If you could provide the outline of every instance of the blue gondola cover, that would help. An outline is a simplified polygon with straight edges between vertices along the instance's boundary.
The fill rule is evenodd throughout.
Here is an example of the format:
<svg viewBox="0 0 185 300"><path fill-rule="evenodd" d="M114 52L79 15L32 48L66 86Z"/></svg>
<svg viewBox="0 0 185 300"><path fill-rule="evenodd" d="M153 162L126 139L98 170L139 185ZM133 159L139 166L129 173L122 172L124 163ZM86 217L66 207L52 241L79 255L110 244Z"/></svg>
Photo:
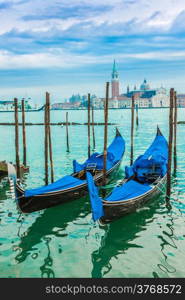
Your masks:
<svg viewBox="0 0 185 300"><path fill-rule="evenodd" d="M92 216L94 221L98 220L99 219L104 215L103 208L102 200L99 196L98 194L98 190L94 183L93 178L91 174L92 173L87 172L86 175L88 187L90 199L92 212Z"/></svg>
<svg viewBox="0 0 185 300"><path fill-rule="evenodd" d="M32 197L37 195L46 194L51 192L55 192L80 186L82 184L87 184L86 180L81 180L70 175L68 175L63 177L57 181L48 185L33 189L29 189L24 191L24 196L27 197ZM108 170L114 166L122 157L124 153L125 149L125 142L121 135L116 135L116 136L111 144L107 149L108 153L107 154L107 168ZM91 155L91 156L84 164L80 164L75 161L73 161L73 167L75 171L75 172L79 172L80 170L85 169L88 164L90 163L94 163L95 164L97 169L103 169L103 154L95 153Z"/></svg>
<svg viewBox="0 0 185 300"><path fill-rule="evenodd" d="M133 180L131 180L119 187L115 187L112 192L105 200L109 201L113 201L128 200L131 198L133 198L141 195L151 190L151 187L148 185L141 184Z"/></svg>
<svg viewBox="0 0 185 300"><path fill-rule="evenodd" d="M38 188L27 190L25 192L25 196L28 197L43 194L50 192L52 192L62 190L69 188L71 188L77 186L86 182L85 180L81 180L76 178L72 176L69 176L67 175L53 183L46 186L45 186Z"/></svg>
<svg viewBox="0 0 185 300"><path fill-rule="evenodd" d="M107 149L107 170L111 169L121 158L123 155L125 151L125 142L121 135L119 135L115 137L113 141ZM102 152L101 154L97 152L91 155L89 159L88 159L82 164L78 163L75 159L73 162L73 168L74 172L78 172L86 168L88 164L92 163L96 164L96 169L99 170L103 169L103 156ZM120 150L121 148L121 152Z"/></svg>
<svg viewBox="0 0 185 300"><path fill-rule="evenodd" d="M125 167L125 170L126 178L128 178L137 173L137 177L140 181L145 182L145 174L149 174L152 172L158 173L158 175L162 177L166 174L167 170L168 154L168 144L164 136L162 135L156 135L156 137L151 145L146 151L145 153L137 158L134 163L131 167Z"/></svg>

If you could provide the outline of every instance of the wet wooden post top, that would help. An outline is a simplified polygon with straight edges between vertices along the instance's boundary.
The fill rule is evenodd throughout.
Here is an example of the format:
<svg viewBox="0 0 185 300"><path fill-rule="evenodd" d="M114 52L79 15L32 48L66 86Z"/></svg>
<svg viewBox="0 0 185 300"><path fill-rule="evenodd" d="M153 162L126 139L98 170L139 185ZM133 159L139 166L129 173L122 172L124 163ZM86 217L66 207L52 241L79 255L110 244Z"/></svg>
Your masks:
<svg viewBox="0 0 185 300"><path fill-rule="evenodd" d="M16 159L16 163L17 177L20 178L20 166L19 149L19 131L18 114L18 99L16 98L14 98L14 110L15 126L15 145Z"/></svg>
<svg viewBox="0 0 185 300"><path fill-rule="evenodd" d="M177 165L177 94L175 90L174 95L174 174L176 177Z"/></svg>
<svg viewBox="0 0 185 300"><path fill-rule="evenodd" d="M88 159L90 156L90 93L88 93Z"/></svg>
<svg viewBox="0 0 185 300"><path fill-rule="evenodd" d="M174 117L173 113L174 103L174 90L175 89L171 88L170 93L170 101L169 118L169 132L168 149L168 159L167 176L167 181L166 198L166 202L168 206L170 202L171 190L171 177L172 159L172 155L173 137L173 121Z"/></svg>
<svg viewBox="0 0 185 300"><path fill-rule="evenodd" d="M48 133L48 137L49 147L49 152L50 166L51 182L52 184L54 181L54 172L53 161L52 146L51 130L50 125L50 93L47 100L47 106L48 106L47 110L48 118L48 131L47 129Z"/></svg>
<svg viewBox="0 0 185 300"><path fill-rule="evenodd" d="M69 145L69 137L68 122L68 112L66 112L66 142L67 150L65 151L70 152Z"/></svg>
<svg viewBox="0 0 185 300"><path fill-rule="evenodd" d="M96 146L95 137L94 122L94 107L92 102L92 130L93 144L93 150L95 150Z"/></svg>
<svg viewBox="0 0 185 300"><path fill-rule="evenodd" d="M106 85L106 95L104 105L104 124L105 122L104 131L104 150L103 155L104 153L103 170L103 185L106 185L106 177L107 161L107 148L108 132L108 109L109 93L109 82L107 82Z"/></svg>
<svg viewBox="0 0 185 300"><path fill-rule="evenodd" d="M133 163L133 158L134 154L133 156L134 150L134 116L135 104L135 100L134 95L132 95L132 99L131 114L131 143L130 158L130 165L134 164Z"/></svg>
<svg viewBox="0 0 185 300"><path fill-rule="evenodd" d="M45 110L44 118L45 132L45 136L44 140L45 144L45 184L48 185L48 110L49 96L50 96L48 92L46 92Z"/></svg>
<svg viewBox="0 0 185 300"><path fill-rule="evenodd" d="M27 153L26 144L26 135L25 120L25 104L24 97L21 102L22 112L22 130L23 146L23 165L26 166L27 164L27 155L26 151Z"/></svg>

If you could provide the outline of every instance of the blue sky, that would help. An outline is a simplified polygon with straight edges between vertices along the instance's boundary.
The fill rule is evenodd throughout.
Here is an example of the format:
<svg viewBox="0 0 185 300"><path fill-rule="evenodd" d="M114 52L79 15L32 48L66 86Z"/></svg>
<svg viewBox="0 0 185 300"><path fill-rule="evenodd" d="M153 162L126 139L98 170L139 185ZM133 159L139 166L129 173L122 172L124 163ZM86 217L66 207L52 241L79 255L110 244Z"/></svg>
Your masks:
<svg viewBox="0 0 185 300"><path fill-rule="evenodd" d="M13 0L0 0L0 18L1 22L0 33L0 99L31 96L35 102L43 102L45 90L51 91L52 101L60 101L74 93L85 94L89 92L94 93L100 96L104 95L105 82L110 80L113 59L116 59L121 83L121 92L125 91L128 84L133 87L136 83L137 87L146 77L153 88L162 85L168 88L175 87L178 92L185 92L185 0L96 0Z"/></svg>

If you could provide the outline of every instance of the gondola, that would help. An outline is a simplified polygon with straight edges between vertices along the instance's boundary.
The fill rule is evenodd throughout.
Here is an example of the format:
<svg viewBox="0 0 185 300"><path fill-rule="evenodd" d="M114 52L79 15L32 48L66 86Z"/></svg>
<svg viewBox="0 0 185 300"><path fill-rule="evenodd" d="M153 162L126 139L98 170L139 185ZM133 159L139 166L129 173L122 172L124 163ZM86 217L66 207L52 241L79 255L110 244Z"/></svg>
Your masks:
<svg viewBox="0 0 185 300"><path fill-rule="evenodd" d="M89 171L92 175L97 185L101 185L103 182L103 154L95 152L82 164L79 164L75 159L73 162L73 174L65 176L53 183L42 187L26 190L23 189L20 182L12 175L12 171L13 166L11 165L8 166L9 172L9 177L13 178L15 189L16 199L18 207L22 213L29 213L58 205L73 200L77 199L89 193L88 192L86 177L86 171ZM107 162L106 177L110 180L112 174L118 170L122 160L125 150L125 142L118 129L116 129L116 135L112 142L107 149Z"/></svg>
<svg viewBox="0 0 185 300"><path fill-rule="evenodd" d="M135 161L131 167L125 167L125 179L118 185L103 199L98 194L97 188L90 173L87 173L88 186L94 221L99 220L103 223L108 223L129 213L136 210L139 207L152 198L161 194L161 190L164 185L166 180L168 157L168 143L158 127L157 129L157 133L153 142L143 155L139 156Z"/></svg>

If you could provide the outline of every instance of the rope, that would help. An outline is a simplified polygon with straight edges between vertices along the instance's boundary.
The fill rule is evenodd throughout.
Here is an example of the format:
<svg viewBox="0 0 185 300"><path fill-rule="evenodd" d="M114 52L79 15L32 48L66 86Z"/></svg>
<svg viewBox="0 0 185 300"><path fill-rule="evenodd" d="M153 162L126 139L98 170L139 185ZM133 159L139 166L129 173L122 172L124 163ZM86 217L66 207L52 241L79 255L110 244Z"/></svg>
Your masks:
<svg viewBox="0 0 185 300"><path fill-rule="evenodd" d="M163 194L161 195L165 195L168 200L172 200L171 197L170 198L167 194L166 196L165 190L163 190L158 187L156 188ZM162 184L162 188L166 187L165 186L165 184Z"/></svg>
<svg viewBox="0 0 185 300"><path fill-rule="evenodd" d="M108 185L102 186L101 185L101 189L108 189L121 186L123 183L125 179L123 180L119 180L116 184L114 183Z"/></svg>
<svg viewBox="0 0 185 300"><path fill-rule="evenodd" d="M158 187L156 188L163 194L165 194L165 191L164 191ZM163 187L165 186L164 184Z"/></svg>
<svg viewBox="0 0 185 300"><path fill-rule="evenodd" d="M108 184L110 185L101 186L101 189L108 189L116 187L115 186L115 184Z"/></svg>

